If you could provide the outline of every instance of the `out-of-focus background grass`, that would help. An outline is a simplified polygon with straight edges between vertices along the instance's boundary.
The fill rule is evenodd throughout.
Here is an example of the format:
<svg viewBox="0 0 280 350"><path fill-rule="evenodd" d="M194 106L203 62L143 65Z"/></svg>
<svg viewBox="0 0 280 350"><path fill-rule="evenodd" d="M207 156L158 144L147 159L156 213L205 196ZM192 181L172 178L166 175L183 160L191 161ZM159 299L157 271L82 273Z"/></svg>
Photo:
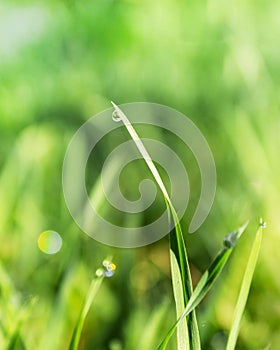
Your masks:
<svg viewBox="0 0 280 350"><path fill-rule="evenodd" d="M167 237L148 247L129 250L106 247L91 239L78 229L67 210L62 193L61 172L64 154L68 143L78 127L92 115L110 107L110 99L119 104L137 101L149 101L168 105L188 115L204 133L214 154L218 173L216 198L210 215L195 235L186 235L193 276L196 281L220 247L223 236L247 219L251 219L247 235L242 238L230 264L217 286L198 310L203 349L223 349L241 279L259 217L263 216L268 224L238 343L238 349L263 349L270 344L272 349L280 349L280 241L279 218L280 168L279 159L280 141L279 95L280 91L279 42L280 33L278 1L218 1L142 0L24 1L2 0L0 4L0 306L0 349L4 348L21 318L21 338L27 349L67 349L82 302L94 273L106 256L113 255L118 269L114 277L105 281L90 313L82 337L80 349L117 349L154 349L175 317L169 270ZM63 240L63 248L55 255L46 255L37 248L38 234L48 229L58 231ZM194 175L191 184L192 193L198 193L201 186ZM137 192L138 182L132 178L128 185ZM185 227L192 213L187 213L183 221ZM106 155L106 144L101 151Z"/></svg>

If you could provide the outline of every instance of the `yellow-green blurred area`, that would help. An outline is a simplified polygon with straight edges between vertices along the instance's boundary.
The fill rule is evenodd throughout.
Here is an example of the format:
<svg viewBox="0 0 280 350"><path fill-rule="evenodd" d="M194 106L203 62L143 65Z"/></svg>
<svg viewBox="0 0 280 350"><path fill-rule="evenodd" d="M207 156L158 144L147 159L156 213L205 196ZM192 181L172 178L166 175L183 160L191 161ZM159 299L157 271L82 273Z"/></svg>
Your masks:
<svg viewBox="0 0 280 350"><path fill-rule="evenodd" d="M63 159L69 141L79 127L93 115L111 106L111 99L118 104L137 101L146 101L168 105L187 115L203 132L213 152L217 169L217 191L212 210L206 221L194 235L185 235L195 284L221 246L224 235L240 226L247 219L251 220L247 231L239 242L229 265L216 286L197 310L203 349L224 349L241 281L259 219L263 217L267 224L260 255L240 332L237 349L280 349L280 233L279 226L280 162L280 136L279 97L280 92L279 1L266 1L100 0L14 1L2 0L0 4L0 302L0 349L5 349L18 328L20 334L17 349L67 350L85 296L95 272L107 256L112 256L117 268L114 276L105 280L87 318L79 349L91 350L154 350L175 319L175 311L170 278L167 237L147 247L127 250L105 246L90 238L77 227L65 205L61 180ZM198 169L190 169L191 204L181 224L187 229L200 189L200 179ZM139 181L144 165L137 160L127 183L128 193L137 194ZM40 235L48 231L58 233L55 243ZM111 145L103 142L99 157L104 160ZM147 222L153 213L137 216L138 222ZM97 170L90 180L92 187L98 181ZM169 348L176 349L175 336Z"/></svg>

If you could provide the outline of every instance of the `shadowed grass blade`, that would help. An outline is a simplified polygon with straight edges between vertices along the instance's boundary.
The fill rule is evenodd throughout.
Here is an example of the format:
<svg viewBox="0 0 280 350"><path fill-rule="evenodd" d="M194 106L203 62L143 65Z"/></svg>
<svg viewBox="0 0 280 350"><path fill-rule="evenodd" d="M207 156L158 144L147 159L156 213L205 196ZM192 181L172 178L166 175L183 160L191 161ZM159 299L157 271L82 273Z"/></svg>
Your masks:
<svg viewBox="0 0 280 350"><path fill-rule="evenodd" d="M12 336L9 341L8 346L7 344L6 350L26 350L26 348L23 341L19 331L18 329Z"/></svg>
<svg viewBox="0 0 280 350"><path fill-rule="evenodd" d="M170 233L170 257L172 277L173 288L176 306L177 318L183 313L186 305L191 297L193 291L192 287L192 283L185 244L184 243L183 236L180 224L178 222ZM200 339L196 316L194 311L190 313L190 315L187 324L187 331L185 328L185 324L180 324L177 334L178 349L187 349L196 350L200 349ZM173 213L172 218L177 217L176 213ZM176 272L180 269L180 277ZM180 295L180 290L184 291L182 295ZM186 330L188 338L185 339Z"/></svg>
<svg viewBox="0 0 280 350"><path fill-rule="evenodd" d="M235 348L240 326L241 321L248 297L249 292L259 253L262 239L262 233L264 226L265 228L265 224L261 219L259 228L256 234L251 251L244 275L241 286L234 314L234 318L233 323L231 328L227 345L226 350L234 350Z"/></svg>
<svg viewBox="0 0 280 350"><path fill-rule="evenodd" d="M92 280L87 297L86 298L83 306L78 320L74 330L69 348L69 350L77 350L78 348L79 342L81 335L84 323L87 315L94 299L103 281L104 277L102 276L103 277L98 277Z"/></svg>
<svg viewBox="0 0 280 350"><path fill-rule="evenodd" d="M24 332L22 329L22 325L26 323L29 318L32 314L34 306L36 302L36 297L31 297L27 302L26 300L23 304L21 298L17 294L12 282L0 261L0 330L3 335L6 339L6 344L1 345L1 349L10 350L25 350L26 348L25 341L23 336ZM11 303L11 299L13 302Z"/></svg>
<svg viewBox="0 0 280 350"><path fill-rule="evenodd" d="M171 202L169 195L157 169L143 143L130 122L126 116L116 104L112 102L112 104L118 116L122 121L150 170L163 194L168 211L169 209L171 227L175 227L170 231L170 252L171 270L174 294L176 306L177 315L181 315L192 293L192 282L189 267L186 249L181 228L177 214ZM183 349L200 350L200 340L197 322L194 309L190 315L188 326L189 331L187 331L187 327L185 326L178 328L178 348Z"/></svg>
<svg viewBox="0 0 280 350"><path fill-rule="evenodd" d="M27 304L22 306L22 308L18 311L17 320L14 320L15 324L15 327L9 338L7 345L5 349L8 350L25 350L26 348L22 334L23 332L21 329L22 325L25 323L30 316L35 303L36 303L36 298L32 298Z"/></svg>
<svg viewBox="0 0 280 350"><path fill-rule="evenodd" d="M180 269L176 256L172 249L170 249L170 260L172 280L173 291L176 307L176 317L179 318L185 308L184 290L182 280ZM185 322L178 325L177 340L178 349L189 349L190 347L189 340L187 323Z"/></svg>
<svg viewBox="0 0 280 350"><path fill-rule="evenodd" d="M189 315L202 300L209 291L218 277L222 271L232 252L235 246L237 241L240 237L244 231L248 224L248 222L238 229L238 230L227 235L224 240L224 246L206 271L201 278L196 287L190 298L184 311L181 316L175 323L171 328L157 349L158 350L162 350L166 349L167 344L174 333L176 329L180 324L183 319Z"/></svg>

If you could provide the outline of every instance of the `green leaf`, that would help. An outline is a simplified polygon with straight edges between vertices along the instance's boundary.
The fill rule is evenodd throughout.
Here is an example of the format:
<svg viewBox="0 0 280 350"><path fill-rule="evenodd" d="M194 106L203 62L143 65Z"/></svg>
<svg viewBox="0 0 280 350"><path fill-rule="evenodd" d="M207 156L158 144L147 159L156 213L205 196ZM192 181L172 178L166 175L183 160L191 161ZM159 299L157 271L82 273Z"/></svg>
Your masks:
<svg viewBox="0 0 280 350"><path fill-rule="evenodd" d="M236 231L228 234L224 240L224 247L220 251L209 267L203 275L197 285L188 302L184 311L171 328L168 332L159 346L156 350L164 350L176 329L180 324L196 307L202 300L209 291L218 277L222 271L232 252L235 246L237 241L240 237L246 228L248 223L246 223Z"/></svg>
<svg viewBox="0 0 280 350"><path fill-rule="evenodd" d="M181 315L185 308L184 290L182 280L180 269L177 259L173 251L170 248L170 259L172 279L173 291L175 301L176 305L176 314L178 318ZM178 349L189 349L190 345L189 344L189 340L187 324L185 321L178 326L177 339Z"/></svg>
<svg viewBox="0 0 280 350"><path fill-rule="evenodd" d="M244 312L253 276L258 258L262 239L262 232L265 225L261 219L259 228L256 234L253 244L252 248L246 268L243 278L236 306L234 314L234 317L227 344L226 350L234 350L235 348L241 322L242 316Z"/></svg>
<svg viewBox="0 0 280 350"><path fill-rule="evenodd" d="M193 292L191 276L188 261L186 248L184 242L182 231L176 213L173 213L172 218L176 218L177 222L174 229L170 233L170 255L172 279L174 295L176 306L177 318L182 314ZM182 339L184 339L186 331L184 326L180 323L180 329L178 326L177 335L178 349L193 349L197 350L200 349L200 338L195 311L193 310L190 315L187 324L187 334L188 338L183 345ZM175 272L179 268L180 270L180 276Z"/></svg>
<svg viewBox="0 0 280 350"><path fill-rule="evenodd" d="M9 342L6 348L6 350L26 350L25 344L24 344L20 334L19 330L16 330L9 340Z"/></svg>
<svg viewBox="0 0 280 350"><path fill-rule="evenodd" d="M103 281L104 277L102 276L103 277L98 277L92 280L87 297L86 298L79 317L74 330L69 348L69 350L77 350L78 348L79 342L81 335L84 323L87 315L94 299Z"/></svg>
<svg viewBox="0 0 280 350"><path fill-rule="evenodd" d="M189 267L186 248L184 242L182 231L177 214L172 204L166 188L157 169L143 143L125 114L123 112L113 101L112 104L118 116L122 121L139 151L146 163L157 183L163 194L169 214L171 227L175 227L170 231L170 249L171 271L176 309L177 315L180 315L183 311L192 293L192 282ZM183 349L200 350L200 340L195 311L193 310L190 315L188 326L188 332L186 326L180 326L177 331L178 345L178 349Z"/></svg>
<svg viewBox="0 0 280 350"><path fill-rule="evenodd" d="M25 350L26 348L22 334L21 326L25 323L32 313L33 308L35 303L36 303L36 298L32 297L28 302L21 306L21 308L17 311L17 315L14 315L13 320L14 324L12 328L13 329L9 329L6 335L8 335L8 339L7 344L5 348L7 350Z"/></svg>

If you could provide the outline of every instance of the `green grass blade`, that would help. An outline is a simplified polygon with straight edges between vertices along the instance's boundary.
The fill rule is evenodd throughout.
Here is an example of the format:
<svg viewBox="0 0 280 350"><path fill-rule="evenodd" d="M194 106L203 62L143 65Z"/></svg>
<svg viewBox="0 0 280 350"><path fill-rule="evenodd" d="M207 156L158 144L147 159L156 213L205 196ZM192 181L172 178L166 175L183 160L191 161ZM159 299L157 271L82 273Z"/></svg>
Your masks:
<svg viewBox="0 0 280 350"><path fill-rule="evenodd" d="M190 271L188 261L186 249L180 224L176 223L174 229L170 233L170 256L172 279L176 307L177 318L183 313L186 305L191 297L193 291ZM190 315L187 324L187 335L188 337L183 347L182 341L185 335L185 326L181 323L178 329L177 334L178 348L181 349L189 349L188 348L197 350L200 349L200 337L196 317L194 309ZM177 276L176 271L179 267L180 273L180 277ZM175 217L178 221L176 213L173 213L172 217ZM179 292L182 288L183 294L180 296ZM179 346L181 343L182 347Z"/></svg>
<svg viewBox="0 0 280 350"><path fill-rule="evenodd" d="M174 224L174 228L170 233L170 250L171 270L176 308L177 315L181 314L192 293L192 282L189 267L186 249L181 228L177 214L171 202L169 195L157 169L143 143L125 114L123 112L113 101L112 104L142 156L155 179L163 194L170 216L170 222ZM183 349L200 350L200 340L197 322L194 310L192 311L188 324L189 332L187 332L187 327L181 326L178 330L178 348Z"/></svg>
<svg viewBox="0 0 280 350"><path fill-rule="evenodd" d="M240 326L242 317L247 301L252 280L258 258L262 239L262 233L264 225L261 219L260 226L255 237L249 258L243 278L238 298L234 314L234 317L227 344L226 350L234 350L236 345L237 340Z"/></svg>
<svg viewBox="0 0 280 350"><path fill-rule="evenodd" d="M16 331L12 336L9 341L8 346L7 344L6 350L26 350L26 348L23 342L19 331Z"/></svg>
<svg viewBox="0 0 280 350"><path fill-rule="evenodd" d="M120 117L127 130L142 156L150 170L155 179L163 194L165 198L172 207L171 201L166 188L155 165L154 164L149 154L135 130L127 117L119 107L113 102L111 102L113 106L117 112L118 116Z"/></svg>
<svg viewBox="0 0 280 350"><path fill-rule="evenodd" d="M94 299L103 281L104 277L102 276L103 277L98 277L92 280L87 297L86 298L79 317L72 336L71 342L69 348L69 350L77 350L78 348L79 342L81 335L84 323L87 315Z"/></svg>
<svg viewBox="0 0 280 350"><path fill-rule="evenodd" d="M185 303L183 287L182 279L179 265L176 257L172 249L170 249L170 259L172 279L173 292L176 306L176 313L177 319L181 315L185 308ZM177 344L179 349L190 349L188 330L187 323L185 322L178 325L177 340Z"/></svg>
<svg viewBox="0 0 280 350"><path fill-rule="evenodd" d="M232 252L235 246L237 241L240 237L246 228L248 223L246 223L236 231L229 234L225 237L224 242L224 246L206 271L201 278L196 287L190 298L184 311L171 328L168 332L159 346L156 350L164 350L175 331L182 321L186 317L193 311L202 300L209 291L219 276L222 271Z"/></svg>
<svg viewBox="0 0 280 350"><path fill-rule="evenodd" d="M36 298L32 297L28 302L21 306L21 308L17 310L16 315L13 316L13 321L14 323L7 332L7 330L5 330L7 340L7 344L5 347L6 350L25 350L26 346L24 342L24 339L22 335L23 333L22 329L22 325L26 323L27 319L29 318L32 313L33 308L36 302ZM5 329L4 325L3 326Z"/></svg>

